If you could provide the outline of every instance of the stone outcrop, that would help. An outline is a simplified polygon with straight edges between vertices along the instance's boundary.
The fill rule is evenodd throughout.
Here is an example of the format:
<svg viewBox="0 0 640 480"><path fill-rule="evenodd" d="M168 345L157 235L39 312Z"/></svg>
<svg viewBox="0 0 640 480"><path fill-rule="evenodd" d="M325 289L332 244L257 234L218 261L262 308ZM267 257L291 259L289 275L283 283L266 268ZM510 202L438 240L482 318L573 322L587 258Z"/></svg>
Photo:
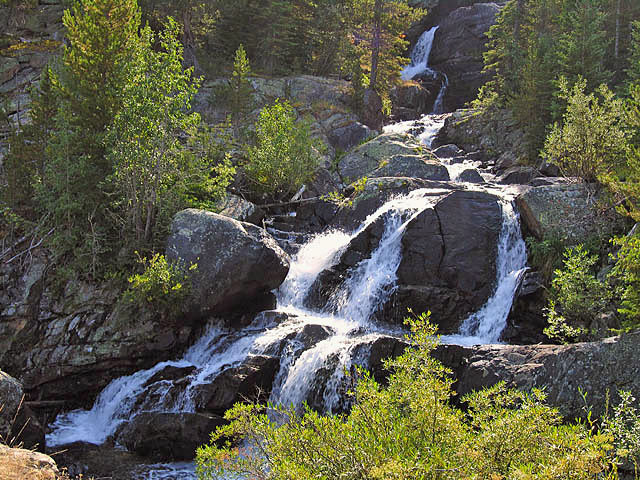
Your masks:
<svg viewBox="0 0 640 480"><path fill-rule="evenodd" d="M571 244L583 242L594 236L609 236L624 231L626 220L600 200L601 196L595 185L577 182L569 183L563 179L557 179L549 184L525 189L517 198L516 202L519 209L523 225L528 233L539 239L554 237L564 239Z"/></svg>
<svg viewBox="0 0 640 480"><path fill-rule="evenodd" d="M41 453L19 448L11 448L4 445L0 444L0 477L3 480L23 480L27 479L40 480L57 480L59 472L55 461L49 456Z"/></svg>
<svg viewBox="0 0 640 480"><path fill-rule="evenodd" d="M559 346L551 345L535 345L523 346L493 345L473 347L440 346L435 355L456 373L457 383L454 388L460 395L504 381L508 387L529 390L533 388L545 388L548 403L558 408L566 418L583 417L585 404L580 390L587 394L586 400L593 410L594 415L600 415L605 411L607 394L611 396L611 404L615 406L618 389L631 391L636 398L640 398L640 365L637 360L637 353L640 348L640 333L632 333L595 342Z"/></svg>
<svg viewBox="0 0 640 480"><path fill-rule="evenodd" d="M24 400L25 398L22 386L18 381L0 370L0 443L5 443L30 449L38 449L43 450L45 446L45 432L37 417Z"/></svg>
<svg viewBox="0 0 640 480"><path fill-rule="evenodd" d="M402 321L409 307L418 312L431 310L433 320L439 325L441 333L454 333L467 314L478 309L490 296L495 282L497 243L502 223L501 210L497 196L483 192L458 190L453 192L444 190L434 198L432 207L426 209L408 223L402 241L402 259L397 271L397 285L388 305L378 316L387 320ZM348 270L371 255L378 246L384 232L384 221L380 220L373 223L353 239L343 254L339 263L321 274L316 282L309 300L314 307L323 306L337 287L346 277Z"/></svg>
<svg viewBox="0 0 640 480"><path fill-rule="evenodd" d="M227 194L225 198L218 204L219 210L219 214L241 222L251 223L255 225L260 225L260 222L265 218L265 211L243 198L233 194Z"/></svg>
<svg viewBox="0 0 640 480"><path fill-rule="evenodd" d="M211 432L226 423L224 419L218 416L193 413L144 412L139 414L119 429L116 435L117 441L129 450L153 459L164 460L190 460L194 458L196 449L203 444L208 443Z"/></svg>
<svg viewBox="0 0 640 480"><path fill-rule="evenodd" d="M211 212L193 209L187 209L176 214L172 223L171 234L167 242L167 255L170 260L186 266L197 265L196 269L189 272L191 283L189 306L190 314L199 317L228 312L241 307L246 311L261 311L265 303L258 298L270 297L270 290L277 288L287 275L289 268L289 257L265 230L254 225L240 222Z"/></svg>
<svg viewBox="0 0 640 480"><path fill-rule="evenodd" d="M358 147L342 158L338 165L338 172L345 183L349 183L363 177L408 177L431 180L450 180L446 167L442 164L413 139L405 135L395 134L383 134Z"/></svg>
<svg viewBox="0 0 640 480"><path fill-rule="evenodd" d="M280 358L276 356L250 355L241 365L227 369L215 378L213 382L199 386L194 394L196 407L200 411L204 411L222 415L237 402L246 401L264 401L268 400L274 378L278 371L280 364Z"/></svg>
<svg viewBox="0 0 640 480"><path fill-rule="evenodd" d="M473 5L459 8L453 11L439 22L439 28L435 36L430 58L430 66L437 71L445 73L450 81L444 100L445 111L451 111L461 107L475 98L478 90L488 79L487 74L483 73L484 65L482 55L487 40L486 33L495 22L501 7L495 3L477 3Z"/></svg>
<svg viewBox="0 0 640 480"><path fill-rule="evenodd" d="M14 418L17 413L22 401L23 393L22 387L18 381L0 370L0 441L8 442L11 436Z"/></svg>

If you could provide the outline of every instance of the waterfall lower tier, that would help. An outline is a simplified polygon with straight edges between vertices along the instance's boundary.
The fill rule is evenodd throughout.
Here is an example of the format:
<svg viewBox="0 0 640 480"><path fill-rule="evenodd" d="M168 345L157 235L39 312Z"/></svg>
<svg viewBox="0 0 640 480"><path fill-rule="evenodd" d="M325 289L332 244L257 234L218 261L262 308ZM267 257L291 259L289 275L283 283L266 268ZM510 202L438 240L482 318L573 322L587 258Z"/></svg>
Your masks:
<svg viewBox="0 0 640 480"><path fill-rule="evenodd" d="M341 412L349 407L349 378L347 372L357 365L369 366L374 346L381 342L398 340L403 334L402 329L374 321L374 314L386 304L396 289L397 272L403 256L403 235L410 224L450 190L432 189L415 190L392 198L370 215L353 232L331 231L316 236L300 249L293 261L287 278L277 293L279 309L258 315L250 326L237 330L216 323L178 360L159 363L153 368L114 380L102 391L91 410L78 410L58 416L46 441L52 447L79 441L101 444L111 438L118 444L120 428L143 412L184 413L222 411L230 405L218 402L216 388L241 381L248 367L258 369L258 377L267 376L269 369L263 365L272 365L269 401L277 404L301 406L305 401L314 408L328 412ZM497 247L495 292L483 308L465 321L458 335L446 337L445 341L460 343L496 342L505 325L520 272L526 262L526 252L520 233L517 215L508 199L502 203L502 226ZM337 265L349 245L367 228L380 227L380 236L369 256L352 267L321 310L311 311L305 302L321 273ZM180 381L172 381L167 372L180 372Z"/></svg>

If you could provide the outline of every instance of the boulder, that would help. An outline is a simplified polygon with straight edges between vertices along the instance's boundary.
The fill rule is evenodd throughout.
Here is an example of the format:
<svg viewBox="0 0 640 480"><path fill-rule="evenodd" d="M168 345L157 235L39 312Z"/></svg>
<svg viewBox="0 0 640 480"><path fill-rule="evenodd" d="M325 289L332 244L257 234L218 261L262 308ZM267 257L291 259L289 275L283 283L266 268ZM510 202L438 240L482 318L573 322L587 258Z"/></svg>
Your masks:
<svg viewBox="0 0 640 480"><path fill-rule="evenodd" d="M23 391L22 386L17 380L0 370L0 441L4 441L8 443L11 436L13 425L13 421L20 407L23 400Z"/></svg>
<svg viewBox="0 0 640 480"><path fill-rule="evenodd" d="M401 121L418 119L422 114L427 113L437 96L438 90L433 88L429 90L423 85L417 82L407 82L391 90L391 95L393 106L392 113L393 119Z"/></svg>
<svg viewBox="0 0 640 480"><path fill-rule="evenodd" d="M363 177L373 175L380 177L387 176L412 177L412 173L426 175L422 178L437 180L449 179L445 168L437 162L436 158L425 151L424 146L417 143L413 137L394 133L386 133L379 136L358 147L341 159L338 165L338 171L344 182L348 183ZM384 175L390 171L393 175Z"/></svg>
<svg viewBox="0 0 640 480"><path fill-rule="evenodd" d="M220 209L218 213L227 217L243 222L251 223L255 225L260 225L260 223L265 216L265 212L254 204L236 195L231 194L227 194L224 200L221 201L218 206Z"/></svg>
<svg viewBox="0 0 640 480"><path fill-rule="evenodd" d="M45 446L45 434L44 429L31 409L24 401L24 394L22 386L17 380L0 370L0 441L5 443L30 449L39 449L43 450Z"/></svg>
<svg viewBox="0 0 640 480"><path fill-rule="evenodd" d="M473 168L469 168L462 171L456 178L456 181L469 183L480 184L486 183L484 179L480 174L477 169Z"/></svg>
<svg viewBox="0 0 640 480"><path fill-rule="evenodd" d="M375 136L374 132L367 126L355 121L354 121L342 126L338 126L327 133L328 140L337 151L347 152L354 147Z"/></svg>
<svg viewBox="0 0 640 480"><path fill-rule="evenodd" d="M208 384L199 385L194 391L194 399L197 410L215 413L221 415L236 403L242 401L264 401L268 399L274 378L278 371L280 363L280 358L275 356L255 355L250 355L241 365L229 368L224 371Z"/></svg>
<svg viewBox="0 0 640 480"><path fill-rule="evenodd" d="M438 158L451 158L463 155L464 151L460 149L457 145L451 144L446 144L448 145L443 145L433 150L432 153Z"/></svg>
<svg viewBox="0 0 640 480"><path fill-rule="evenodd" d="M484 70L483 54L487 40L486 34L491 26L495 24L497 16L501 8L497 3L477 3L470 6L458 8L445 17L439 24L439 28L435 36L430 58L430 66L437 71L445 73L449 79L449 86L445 95L445 111L452 111L475 99L478 89L487 81L488 77Z"/></svg>
<svg viewBox="0 0 640 480"><path fill-rule="evenodd" d="M532 180L540 175L538 171L532 167L520 166L513 166L504 171L498 179L498 183L504 185L524 185L529 184Z"/></svg>
<svg viewBox="0 0 640 480"><path fill-rule="evenodd" d="M194 458L196 449L203 444L208 443L211 432L227 422L219 416L196 413L144 412L136 415L133 419L122 426L116 433L116 441L129 450L156 460L190 460Z"/></svg>
<svg viewBox="0 0 640 480"><path fill-rule="evenodd" d="M602 341L559 346L553 345L530 345L524 346L492 345L473 347L446 345L438 347L437 357L456 372L457 380L455 390L461 395L505 381L507 386L525 390L544 387L549 405L557 407L566 418L584 417L585 412L582 391L587 394L586 401L592 407L594 416L600 416L606 409L608 395L611 399L610 405L616 405L618 389L631 391L634 397L640 398L640 365L637 360L637 353L640 348L640 331L606 339Z"/></svg>
<svg viewBox="0 0 640 480"><path fill-rule="evenodd" d="M481 307L490 296L495 284L497 244L502 225L501 207L497 196L484 192L440 189L428 192L433 196L431 207L427 207L407 224L402 241L402 259L397 271L397 283L389 302L377 316L385 321L402 322L409 307L417 312L431 310L433 319L439 326L442 333L456 333L462 320L471 312ZM345 250L337 264L321 273L312 288L309 298L310 305L317 308L327 304L330 297L348 276L348 271L363 260L370 257L378 246L385 229L385 217L380 217L356 236Z"/></svg>
<svg viewBox="0 0 640 480"><path fill-rule="evenodd" d="M431 156L407 155L393 155L378 168L368 175L369 178L386 177L406 177L440 181L449 181L450 179L447 168Z"/></svg>
<svg viewBox="0 0 640 480"><path fill-rule="evenodd" d="M23 480L27 479L42 480L57 480L59 472L55 462L50 456L41 453L19 448L11 448L0 443L0 478L3 480Z"/></svg>
<svg viewBox="0 0 640 480"><path fill-rule="evenodd" d="M565 240L571 244L581 243L595 236L607 237L624 231L626 220L613 209L602 205L602 196L595 185L584 183L566 183L563 179L553 183L550 179L544 179L553 184L527 188L517 197L516 202L521 216L522 222L528 233L540 239L550 236L558 237Z"/></svg>
<svg viewBox="0 0 640 480"><path fill-rule="evenodd" d="M207 315L227 312L241 308L250 312L252 307L260 303L259 299L269 295L270 290L277 288L286 277L289 267L289 257L265 230L248 223L244 223L210 212L193 209L180 211L173 219L170 236L167 242L167 255L170 260L187 266L197 263L197 268L189 273L192 282L189 302L191 314L201 318Z"/></svg>
<svg viewBox="0 0 640 480"><path fill-rule="evenodd" d="M363 111L362 115L363 123L373 130L381 131L384 123L384 115L382 111L383 107L382 99L375 90L367 88L364 93L363 100Z"/></svg>

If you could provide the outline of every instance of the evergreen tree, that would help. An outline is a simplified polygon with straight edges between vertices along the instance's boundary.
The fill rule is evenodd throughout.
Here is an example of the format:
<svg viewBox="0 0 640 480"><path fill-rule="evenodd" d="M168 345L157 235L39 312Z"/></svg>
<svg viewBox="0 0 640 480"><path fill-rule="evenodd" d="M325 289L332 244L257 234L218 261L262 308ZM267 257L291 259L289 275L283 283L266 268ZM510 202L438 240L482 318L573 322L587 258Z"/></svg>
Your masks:
<svg viewBox="0 0 640 480"><path fill-rule="evenodd" d="M253 89L249 80L251 73L250 66L242 43L235 52L234 67L230 81L229 98L229 103L234 131L236 138L240 136L240 126L242 121L250 111L252 102L252 95Z"/></svg>
<svg viewBox="0 0 640 480"><path fill-rule="evenodd" d="M591 91L601 84L606 83L611 79L612 75L605 67L610 38L605 28L606 17L601 0L576 0L566 4L560 21L563 31L558 40L557 49L559 73L567 78L570 84L575 83L580 76L587 81L587 89Z"/></svg>
<svg viewBox="0 0 640 480"><path fill-rule="evenodd" d="M640 85L640 21L634 23L633 32L633 37L630 54L629 66L626 72L627 74L627 81L629 86Z"/></svg>

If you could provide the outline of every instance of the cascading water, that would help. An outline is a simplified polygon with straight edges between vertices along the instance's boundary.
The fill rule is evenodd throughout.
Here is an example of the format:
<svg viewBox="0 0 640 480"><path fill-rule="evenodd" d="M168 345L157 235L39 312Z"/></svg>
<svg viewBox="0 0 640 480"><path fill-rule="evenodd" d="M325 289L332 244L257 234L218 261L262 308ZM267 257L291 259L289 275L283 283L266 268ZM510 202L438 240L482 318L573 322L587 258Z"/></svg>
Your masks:
<svg viewBox="0 0 640 480"><path fill-rule="evenodd" d="M439 26L435 26L424 32L419 38L410 55L411 63L404 68L401 73L401 78L406 81L411 80L419 75L428 75L436 80L438 73L429 66L429 60L435 36ZM444 99L449 82L447 75L442 73L442 80L441 87L432 109L432 114L440 114L444 113Z"/></svg>
<svg viewBox="0 0 640 480"><path fill-rule="evenodd" d="M429 67L429 59L436 32L439 27L435 26L421 35L413 49L410 55L411 62L410 65L406 66L401 73L401 78L406 81L410 80L419 75L425 73L429 73L433 76L436 77L436 72Z"/></svg>
<svg viewBox="0 0 640 480"><path fill-rule="evenodd" d="M466 345L497 343L504 328L522 275L525 271L527 259L526 246L520 231L519 218L510 199L503 199L502 206L503 223L499 239L496 267L496 286L493 294L481 309L468 317L461 326L459 334L440 337L442 342Z"/></svg>

